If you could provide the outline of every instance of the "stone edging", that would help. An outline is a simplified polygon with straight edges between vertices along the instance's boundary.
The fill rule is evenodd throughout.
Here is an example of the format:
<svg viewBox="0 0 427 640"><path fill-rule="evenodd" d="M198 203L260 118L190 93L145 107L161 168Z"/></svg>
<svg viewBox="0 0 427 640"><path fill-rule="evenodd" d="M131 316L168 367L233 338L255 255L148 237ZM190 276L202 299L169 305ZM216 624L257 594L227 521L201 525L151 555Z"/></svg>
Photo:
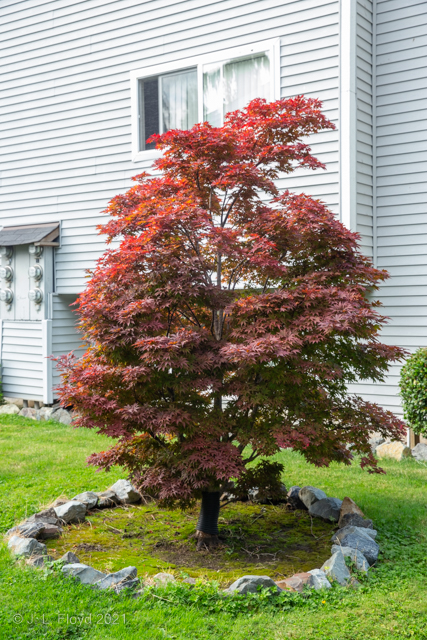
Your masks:
<svg viewBox="0 0 427 640"><path fill-rule="evenodd" d="M301 487L294 486L287 492L286 501L289 509L306 509L310 516L337 523L339 528L332 536L331 556L322 566L277 582L267 576L242 576L224 591L229 594L236 592L241 594L256 593L260 587L270 587L280 594L281 590L300 592L307 586L316 590L331 588L331 582L335 581L344 586L354 586L357 582L345 562L345 558L349 557L357 571L367 573L369 569L378 559L379 547L375 540L377 533L373 528L372 520L367 519L353 500L347 496L342 500L328 496L320 489L310 486ZM31 566L40 568L55 560L48 555L46 545L41 541L60 537L65 525L84 521L87 510L107 508L140 502L141 496L128 480L121 479L104 492L97 493L89 491L79 494L71 500L58 499L47 509L33 515L7 532L8 547L15 556L25 558ZM137 568L131 566L107 575L87 565L80 563L77 556L69 551L57 561L65 575L73 577L83 584L89 584L101 589L112 589L117 593L126 588L136 589L142 587L136 594L143 592L143 586L137 576ZM176 580L172 574L160 573L152 577L156 586ZM195 585L195 579L187 578L184 582Z"/></svg>

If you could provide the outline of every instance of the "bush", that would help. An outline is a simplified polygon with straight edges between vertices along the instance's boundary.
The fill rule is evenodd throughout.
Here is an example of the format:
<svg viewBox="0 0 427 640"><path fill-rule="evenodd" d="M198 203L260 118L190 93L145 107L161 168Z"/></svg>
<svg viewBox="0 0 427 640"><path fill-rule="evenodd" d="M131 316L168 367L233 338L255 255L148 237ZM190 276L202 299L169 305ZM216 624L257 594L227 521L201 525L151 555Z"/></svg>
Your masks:
<svg viewBox="0 0 427 640"><path fill-rule="evenodd" d="M420 348L407 360L401 371L400 390L403 402L404 416L410 426L416 434L427 436L427 348Z"/></svg>

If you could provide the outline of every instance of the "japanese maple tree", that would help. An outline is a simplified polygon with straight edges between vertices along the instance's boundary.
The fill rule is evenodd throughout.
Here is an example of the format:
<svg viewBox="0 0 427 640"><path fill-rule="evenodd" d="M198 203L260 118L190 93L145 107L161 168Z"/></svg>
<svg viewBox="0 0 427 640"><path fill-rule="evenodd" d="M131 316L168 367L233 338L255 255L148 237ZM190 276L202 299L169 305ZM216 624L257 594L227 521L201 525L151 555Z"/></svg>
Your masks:
<svg viewBox="0 0 427 640"><path fill-rule="evenodd" d="M107 469L116 464L124 465L140 491L154 491L162 503L188 504L201 496L202 504L197 530L200 544L215 544L221 491L234 479L238 487L259 486L273 498L279 489L282 466L271 459L281 448L290 447L302 453L308 461L320 466L337 460L349 464L355 454L361 454L361 465L378 471L368 440L373 430L388 438L400 438L405 425L390 412L347 392L347 385L357 380L383 381L389 362L402 358L401 349L379 343L378 334L384 320L368 296L386 276L358 251L358 236L344 227L323 203L306 195L279 191L280 178L300 168L324 168L304 141L310 134L335 127L322 113L320 101L300 97L268 103L256 98L244 110L228 113L221 128L202 122L188 131L172 131L153 137L164 154L155 163L156 175L140 174L129 192L114 198L107 209L110 219L100 231L121 243L101 257L79 302L80 325L89 351L79 360L67 355L61 362L64 375L60 398L78 411L77 426L95 429L118 440L110 450L92 455L89 463Z"/></svg>

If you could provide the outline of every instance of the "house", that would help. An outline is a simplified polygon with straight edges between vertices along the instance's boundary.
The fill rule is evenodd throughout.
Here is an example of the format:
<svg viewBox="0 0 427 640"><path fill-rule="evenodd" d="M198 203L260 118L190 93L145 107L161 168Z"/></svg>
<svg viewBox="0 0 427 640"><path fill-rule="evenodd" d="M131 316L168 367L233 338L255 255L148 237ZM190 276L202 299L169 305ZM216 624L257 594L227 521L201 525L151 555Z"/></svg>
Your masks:
<svg viewBox="0 0 427 640"><path fill-rule="evenodd" d="M145 142L151 133L174 127L188 127L203 118L220 125L225 111L244 106L253 97L277 98L301 94L322 99L326 115L338 126L335 131L322 132L312 138L313 152L327 165L327 171L302 171L281 181L279 186L306 192L325 201L349 228L360 232L363 251L392 275L378 294L391 321L383 331L384 341L411 349L427 345L427 86L427 3L422 0L214 0L207 4L191 0L3 0L1 7L1 83L0 296L2 378L5 395L52 403L59 378L48 357L82 347L71 305L85 286L86 271L104 251L104 241L95 228L105 220L102 212L112 196L129 188L131 176L149 169L158 152ZM398 391L399 367L394 366L385 385L359 384L355 390L400 414Z"/></svg>

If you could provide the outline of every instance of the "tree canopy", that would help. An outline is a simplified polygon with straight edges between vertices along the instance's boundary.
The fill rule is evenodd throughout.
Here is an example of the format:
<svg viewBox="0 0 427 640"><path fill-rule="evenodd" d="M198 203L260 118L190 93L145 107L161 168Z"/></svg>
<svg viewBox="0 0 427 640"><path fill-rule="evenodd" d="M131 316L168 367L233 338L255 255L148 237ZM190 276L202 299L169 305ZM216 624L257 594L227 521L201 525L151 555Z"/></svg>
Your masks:
<svg viewBox="0 0 427 640"><path fill-rule="evenodd" d="M118 440L108 451L91 455L90 463L107 469L116 464L125 465L139 488L154 491L163 502L187 504L204 493L221 491L232 477L243 484L252 476L258 484L274 485L282 468L268 459L284 447L292 447L317 466L336 461L350 463L354 454L361 454L361 465L378 471L368 440L372 431L390 438L401 438L404 424L390 412L347 392L348 384L360 380L382 381L390 363L403 357L401 349L380 343L379 332L385 320L370 297L387 275L359 252L358 235L349 231L322 202L306 195L280 190L281 177L300 168L323 169L306 142L307 136L335 126L322 114L320 101L300 97L268 103L256 98L245 109L227 114L222 128L201 122L188 131L175 130L153 137L164 154L155 163L155 175L140 174L129 191L112 199L107 210L110 220L99 230L120 243L100 258L78 303L81 331L89 347L84 358L64 357L60 364L64 372L61 400L74 406L79 415L77 426L93 428ZM258 475L247 468L262 460Z"/></svg>

